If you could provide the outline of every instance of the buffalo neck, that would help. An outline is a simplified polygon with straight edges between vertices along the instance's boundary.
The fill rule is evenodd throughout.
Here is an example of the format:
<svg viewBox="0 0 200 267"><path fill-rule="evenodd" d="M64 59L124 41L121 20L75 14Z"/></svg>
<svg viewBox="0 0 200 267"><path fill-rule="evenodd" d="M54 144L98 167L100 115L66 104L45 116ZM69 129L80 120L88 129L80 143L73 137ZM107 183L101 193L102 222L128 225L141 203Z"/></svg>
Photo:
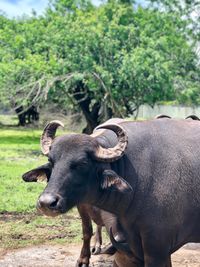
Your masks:
<svg viewBox="0 0 200 267"><path fill-rule="evenodd" d="M133 190L129 193L121 192L121 191L110 188L105 189L101 189L99 185L99 181L98 180L98 185L96 184L93 186L99 189L91 194L89 202L93 205L98 207L109 212L114 213L117 215L121 215L127 212L133 202L133 199L135 195L135 190L136 184L132 183L131 185ZM126 166L125 161L126 160L123 156L123 158L117 161L116 163L108 164L107 167L113 170L125 180L126 180L128 183L130 179L127 179L125 170ZM97 182L98 178L96 178Z"/></svg>
<svg viewBox="0 0 200 267"><path fill-rule="evenodd" d="M108 190L104 190L104 192L100 193L98 197L92 204L102 209L115 214L118 216L123 216L129 209L132 202L133 195L131 194L126 195L120 192L119 192L112 190L106 189Z"/></svg>

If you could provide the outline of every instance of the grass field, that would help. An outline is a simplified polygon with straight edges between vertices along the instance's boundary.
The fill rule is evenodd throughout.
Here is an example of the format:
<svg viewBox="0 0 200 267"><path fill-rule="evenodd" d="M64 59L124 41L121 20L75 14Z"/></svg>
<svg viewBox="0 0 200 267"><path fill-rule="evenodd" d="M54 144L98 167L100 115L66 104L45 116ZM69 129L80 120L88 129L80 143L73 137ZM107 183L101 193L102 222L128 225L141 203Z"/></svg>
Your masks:
<svg viewBox="0 0 200 267"><path fill-rule="evenodd" d="M1 197L0 206L0 212L8 211L23 212L32 212L35 208L35 203L37 195L41 192L45 185L44 184L30 183L26 183L21 179L22 174L32 168L37 166L46 161L45 157L41 156L39 144L40 131L32 130L20 130L12 129L8 130L2 129L0 132L0 180L1 180L0 187L0 193Z"/></svg>
<svg viewBox="0 0 200 267"><path fill-rule="evenodd" d="M60 216L56 218L50 218L43 216L37 214L35 207L37 199L45 186L45 184L37 183L25 183L21 177L23 173L46 162L47 160L41 153L39 143L41 132L38 130L14 128L2 128L0 131L0 199L0 237L1 243L0 248L3 249L16 248L29 245L48 242L52 243L56 242L74 242L81 241L81 230L79 217L75 209L66 215Z"/></svg>

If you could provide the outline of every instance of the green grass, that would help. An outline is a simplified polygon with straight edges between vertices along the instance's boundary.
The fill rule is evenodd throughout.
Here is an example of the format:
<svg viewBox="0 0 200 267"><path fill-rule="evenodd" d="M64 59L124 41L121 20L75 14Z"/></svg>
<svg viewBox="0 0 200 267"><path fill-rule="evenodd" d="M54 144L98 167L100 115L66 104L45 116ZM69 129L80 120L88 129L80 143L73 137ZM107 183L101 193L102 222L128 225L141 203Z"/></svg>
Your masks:
<svg viewBox="0 0 200 267"><path fill-rule="evenodd" d="M0 206L0 212L6 211L29 212L35 210L35 206L36 200L39 194L44 188L44 184L34 183L25 183L21 178L23 173L45 162L46 158L40 154L39 140L41 132L37 130L22 130L12 129L8 130L2 129L0 131L0 193L1 197Z"/></svg>
<svg viewBox="0 0 200 267"><path fill-rule="evenodd" d="M18 119L16 115L2 114L0 114L0 125L4 126L13 125L17 125L18 123ZM2 123L3 121L3 125Z"/></svg>
<svg viewBox="0 0 200 267"><path fill-rule="evenodd" d="M75 211L70 211L67 215L63 215L55 218L53 218L37 215L33 213L19 214L6 214L0 216L0 225L1 249L5 249L16 248L44 243L49 243L53 244L58 243L76 243L81 241L81 229L80 220Z"/></svg>
<svg viewBox="0 0 200 267"><path fill-rule="evenodd" d="M6 211L13 212L11 211L24 212L31 212L35 210L35 204L37 199L39 195L42 191L46 184L36 183L25 183L22 179L22 174L26 172L47 162L47 158L41 154L40 149L40 138L42 131L38 130L18 128L13 128L11 129L0 129L0 193L1 197L0 206L0 212Z"/></svg>

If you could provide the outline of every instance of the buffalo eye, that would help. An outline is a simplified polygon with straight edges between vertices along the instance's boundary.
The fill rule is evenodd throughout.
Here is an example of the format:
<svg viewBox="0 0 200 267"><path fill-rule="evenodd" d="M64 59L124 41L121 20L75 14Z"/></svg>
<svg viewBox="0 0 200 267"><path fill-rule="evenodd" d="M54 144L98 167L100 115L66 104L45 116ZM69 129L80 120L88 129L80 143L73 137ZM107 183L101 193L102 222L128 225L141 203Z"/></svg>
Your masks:
<svg viewBox="0 0 200 267"><path fill-rule="evenodd" d="M78 160L80 161L75 161L71 163L70 168L73 170L79 170L80 169L81 170L86 168L88 164L88 161L86 160Z"/></svg>

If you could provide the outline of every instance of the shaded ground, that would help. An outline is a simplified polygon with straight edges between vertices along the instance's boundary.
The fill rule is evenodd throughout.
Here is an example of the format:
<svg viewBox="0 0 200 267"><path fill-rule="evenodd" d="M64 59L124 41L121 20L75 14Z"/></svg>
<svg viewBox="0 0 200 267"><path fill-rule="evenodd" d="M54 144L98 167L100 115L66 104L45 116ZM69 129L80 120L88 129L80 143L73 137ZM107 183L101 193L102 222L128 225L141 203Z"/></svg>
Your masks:
<svg viewBox="0 0 200 267"><path fill-rule="evenodd" d="M26 248L0 253L0 267L42 267L46 266L51 267L75 267L77 258L78 258L80 249L80 245L69 245L65 246L61 245L42 245L38 246ZM200 245L188 245L181 249L173 255L173 267L200 267ZM93 256L91 262L91 267L112 267L112 258L108 256Z"/></svg>

